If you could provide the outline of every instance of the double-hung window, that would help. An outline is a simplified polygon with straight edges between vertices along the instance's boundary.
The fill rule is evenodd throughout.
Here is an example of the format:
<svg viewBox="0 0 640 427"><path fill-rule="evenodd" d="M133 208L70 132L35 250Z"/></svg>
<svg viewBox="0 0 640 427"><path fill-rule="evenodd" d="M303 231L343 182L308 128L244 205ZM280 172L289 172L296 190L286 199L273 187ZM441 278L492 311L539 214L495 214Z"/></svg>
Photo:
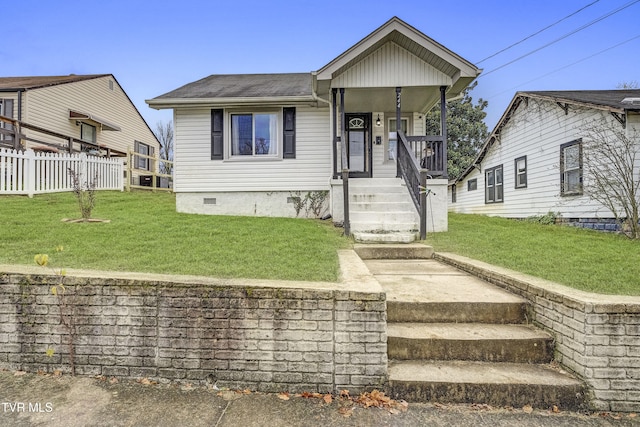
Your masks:
<svg viewBox="0 0 640 427"><path fill-rule="evenodd" d="M231 127L231 156L278 156L278 114L274 112L266 112L264 113L239 113L230 115Z"/></svg>
<svg viewBox="0 0 640 427"><path fill-rule="evenodd" d="M96 138L96 127L92 125L83 122L81 123L80 124L80 139L83 141L89 142L95 144L97 139Z"/></svg>
<svg viewBox="0 0 640 427"><path fill-rule="evenodd" d="M517 158L514 162L515 172L515 189L522 188L527 188L527 156Z"/></svg>
<svg viewBox="0 0 640 427"><path fill-rule="evenodd" d="M576 140L560 146L560 159L561 181L561 195L565 196L582 194L582 140Z"/></svg>
<svg viewBox="0 0 640 427"><path fill-rule="evenodd" d="M486 190L485 195L485 202L486 204L503 202L503 167L504 166L501 165L485 170L485 186Z"/></svg>
<svg viewBox="0 0 640 427"><path fill-rule="evenodd" d="M135 168L150 171L152 170L152 161L148 156L154 156L154 149L149 145L138 141L134 141L134 151L142 155L138 156L135 156Z"/></svg>
<svg viewBox="0 0 640 427"><path fill-rule="evenodd" d="M389 134L387 156L387 160L394 160L396 156L397 150L397 129L396 124L397 122L395 118L389 120ZM405 136L407 135L408 125L408 118L401 118L401 129Z"/></svg>

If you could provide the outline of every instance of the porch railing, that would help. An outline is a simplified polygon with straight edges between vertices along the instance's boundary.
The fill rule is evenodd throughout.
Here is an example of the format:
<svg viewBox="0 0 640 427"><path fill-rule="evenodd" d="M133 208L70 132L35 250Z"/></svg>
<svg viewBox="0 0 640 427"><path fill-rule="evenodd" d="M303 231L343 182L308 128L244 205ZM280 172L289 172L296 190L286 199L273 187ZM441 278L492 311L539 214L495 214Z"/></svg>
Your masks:
<svg viewBox="0 0 640 427"><path fill-rule="evenodd" d="M426 190L427 178L446 177L446 164L444 136L407 136L399 130L398 159L398 167L410 193L412 199L420 217L420 239L426 239Z"/></svg>
<svg viewBox="0 0 640 427"><path fill-rule="evenodd" d="M57 152L87 152L90 154L104 154L108 157L125 157L126 153L106 147L100 145L93 142L80 140L73 137L56 132L34 125L0 115L0 147L21 150L25 148L24 142L26 141L40 145L42 149ZM30 130L30 135L26 134L25 130Z"/></svg>
<svg viewBox="0 0 640 427"><path fill-rule="evenodd" d="M444 140L443 136L431 136L405 136L411 153L418 161L421 168L428 170L428 176L432 178L441 177L445 175L446 166L444 163Z"/></svg>

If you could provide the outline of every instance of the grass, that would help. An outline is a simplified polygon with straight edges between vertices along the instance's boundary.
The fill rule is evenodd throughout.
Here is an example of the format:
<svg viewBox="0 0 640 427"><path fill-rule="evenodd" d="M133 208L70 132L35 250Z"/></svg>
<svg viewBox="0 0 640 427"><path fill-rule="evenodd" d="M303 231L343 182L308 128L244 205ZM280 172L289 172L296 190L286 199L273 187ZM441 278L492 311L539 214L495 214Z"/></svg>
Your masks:
<svg viewBox="0 0 640 427"><path fill-rule="evenodd" d="M463 214L449 214L449 232L429 235L427 241L436 251L451 252L563 284L577 289L604 294L631 295L640 295L640 241L632 241L623 236L564 226L539 224L502 218Z"/></svg>
<svg viewBox="0 0 640 427"><path fill-rule="evenodd" d="M244 278L325 281L337 281L339 267L336 249L349 247L349 240L341 236L343 230L334 228L332 224L318 220L220 216L182 214L175 212L175 198L173 194L142 192L125 193L115 192L97 192L97 204L91 217L109 219L110 223L63 223L61 218L78 218L80 213L75 197L70 193L38 195L32 199L22 196L0 196L0 264L34 264L34 254L48 253L53 267L74 268L213 276L221 278ZM65 250L56 254L55 248L61 244Z"/></svg>
<svg viewBox="0 0 640 427"><path fill-rule="evenodd" d="M337 280L339 268L336 249L350 247L351 241L341 236L342 231L323 221L295 219L194 215L175 213L175 196L164 193L136 192L132 193L99 192L93 217L109 219L111 223L63 223L61 218L79 218L77 203L72 193L39 195L31 199L21 196L0 196L0 264L34 264L34 254L48 252L55 267L202 275L224 278L242 278L329 281ZM438 251L455 253L550 280L582 290L606 294L640 295L640 243L618 235L566 227L476 215L449 214L449 232L429 235L427 241ZM54 252L57 245L64 245L64 252Z"/></svg>

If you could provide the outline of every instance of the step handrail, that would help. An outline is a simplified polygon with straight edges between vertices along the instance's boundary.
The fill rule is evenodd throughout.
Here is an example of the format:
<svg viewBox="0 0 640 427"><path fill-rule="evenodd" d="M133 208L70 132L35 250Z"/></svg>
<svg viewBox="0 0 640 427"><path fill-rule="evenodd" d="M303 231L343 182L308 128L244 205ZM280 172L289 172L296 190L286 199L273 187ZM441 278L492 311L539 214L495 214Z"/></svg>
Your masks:
<svg viewBox="0 0 640 427"><path fill-rule="evenodd" d="M426 183L428 171L421 168L415 155L413 155L407 138L402 130L397 130L398 149L398 166L400 173L406 184L408 190L416 208L420 218L420 240L426 239Z"/></svg>

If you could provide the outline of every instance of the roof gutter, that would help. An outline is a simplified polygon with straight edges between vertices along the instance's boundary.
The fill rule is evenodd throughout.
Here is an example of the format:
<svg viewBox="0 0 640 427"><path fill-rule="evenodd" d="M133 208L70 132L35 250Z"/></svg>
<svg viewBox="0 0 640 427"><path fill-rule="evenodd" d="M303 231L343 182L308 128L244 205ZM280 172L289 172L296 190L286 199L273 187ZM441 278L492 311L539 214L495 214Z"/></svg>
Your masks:
<svg viewBox="0 0 640 427"><path fill-rule="evenodd" d="M317 94L317 72L312 72L312 96L316 101L320 101L326 103L327 105L331 105L331 101L320 97Z"/></svg>

